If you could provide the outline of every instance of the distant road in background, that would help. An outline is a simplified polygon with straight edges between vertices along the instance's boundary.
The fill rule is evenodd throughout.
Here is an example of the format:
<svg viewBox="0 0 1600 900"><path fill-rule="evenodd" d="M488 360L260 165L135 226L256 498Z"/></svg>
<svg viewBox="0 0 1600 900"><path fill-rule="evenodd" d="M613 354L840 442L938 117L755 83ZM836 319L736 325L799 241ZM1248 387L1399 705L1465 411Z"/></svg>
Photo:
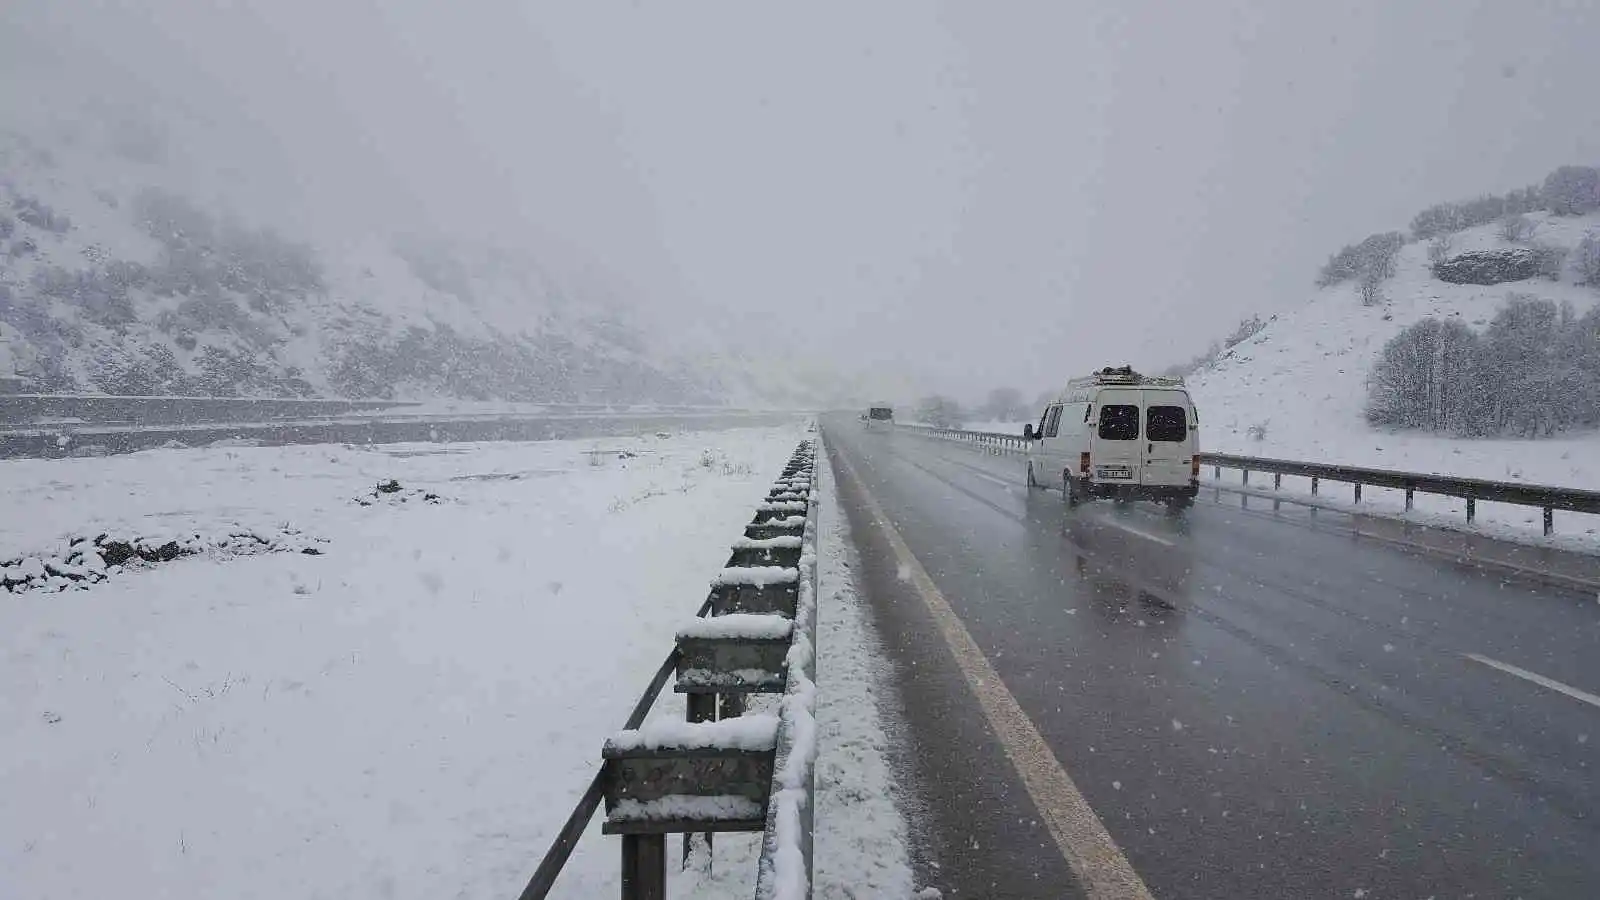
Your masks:
<svg viewBox="0 0 1600 900"><path fill-rule="evenodd" d="M271 445L309 443L387 443L440 441L547 440L613 436L688 427L710 429L781 424L807 415L798 411L767 411L691 406L619 406L600 404L497 404L457 402L402 403L390 401L20 395L0 395L0 458L86 456L131 452L165 446L203 446L220 441L253 442Z"/></svg>

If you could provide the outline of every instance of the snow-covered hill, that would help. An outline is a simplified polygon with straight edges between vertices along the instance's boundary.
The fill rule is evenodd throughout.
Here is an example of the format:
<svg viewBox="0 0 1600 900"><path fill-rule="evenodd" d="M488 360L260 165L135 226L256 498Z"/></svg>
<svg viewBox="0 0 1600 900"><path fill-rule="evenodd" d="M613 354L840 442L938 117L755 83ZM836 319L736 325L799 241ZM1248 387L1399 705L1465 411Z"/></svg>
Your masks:
<svg viewBox="0 0 1600 900"><path fill-rule="evenodd" d="M396 222L386 234L294 221L269 201L274 176L239 169L239 136L179 107L86 99L74 103L8 79L0 89L0 344L8 377L14 368L38 389L136 394L277 395L771 405L815 404L833 389L826 372L793 379L769 346L755 359L693 334L714 332L715 323L682 322L686 335L664 335L659 322L640 313L636 289L603 268L557 246L492 246L447 238L449 223Z"/></svg>
<svg viewBox="0 0 1600 900"><path fill-rule="evenodd" d="M1542 277L1488 287L1446 284L1431 276L1426 242L1411 242L1401 249L1394 277L1382 283L1387 303L1364 307L1357 284L1350 282L1315 291L1305 305L1280 312L1264 329L1188 379L1201 415L1203 444L1211 450L1593 488L1600 488L1600 433L1582 433L1541 440L1459 439L1414 432L1393 432L1371 428L1364 417L1368 372L1386 342L1406 327L1427 317L1456 319L1480 331L1511 292L1571 303L1580 314L1600 300L1600 289L1576 284L1569 271L1557 282ZM1600 215L1562 217L1536 212L1528 217L1539 225L1535 238L1538 243L1573 248L1587 231L1600 230ZM1461 231L1453 237L1453 252L1507 247L1494 225Z"/></svg>

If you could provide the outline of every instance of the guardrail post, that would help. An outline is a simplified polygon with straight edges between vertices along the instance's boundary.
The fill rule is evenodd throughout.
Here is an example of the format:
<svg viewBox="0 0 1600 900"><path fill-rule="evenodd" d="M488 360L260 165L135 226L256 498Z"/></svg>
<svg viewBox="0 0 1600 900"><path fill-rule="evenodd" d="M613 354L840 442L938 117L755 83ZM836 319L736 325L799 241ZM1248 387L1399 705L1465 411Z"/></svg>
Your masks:
<svg viewBox="0 0 1600 900"><path fill-rule="evenodd" d="M1361 502L1362 484L1359 482L1354 482L1354 503L1358 504Z"/></svg>
<svg viewBox="0 0 1600 900"><path fill-rule="evenodd" d="M1319 492L1319 484L1320 478L1317 476L1311 476L1311 493L1313 496L1317 496Z"/></svg>
<svg viewBox="0 0 1600 900"><path fill-rule="evenodd" d="M1414 487L1407 486L1405 493L1405 509L1408 513L1413 510L1414 502Z"/></svg>
<svg viewBox="0 0 1600 900"><path fill-rule="evenodd" d="M1548 506L1543 508L1543 535L1550 536L1553 532L1553 508Z"/></svg>
<svg viewBox="0 0 1600 900"><path fill-rule="evenodd" d="M717 717L717 694L686 694L685 700L687 721L696 723L714 721ZM684 833L682 845L682 867L688 869L693 847L698 843L703 842L706 854L705 861L708 870L711 863L713 848L713 835L709 833Z"/></svg>
<svg viewBox="0 0 1600 900"><path fill-rule="evenodd" d="M1475 499L1470 497L1466 499L1466 516L1468 524L1472 524L1475 520Z"/></svg>
<svg viewBox="0 0 1600 900"><path fill-rule="evenodd" d="M1281 490L1282 473L1274 473L1274 492ZM1280 511L1281 505L1281 499L1274 497L1273 508L1274 512Z"/></svg>
<svg viewBox="0 0 1600 900"><path fill-rule="evenodd" d="M1241 492L1240 497L1241 505L1241 509L1248 509L1249 493ZM1250 469L1242 469L1242 486L1247 488L1249 484L1249 479Z"/></svg>
<svg viewBox="0 0 1600 900"><path fill-rule="evenodd" d="M621 895L622 900L666 900L666 867L665 834L624 834L622 838Z"/></svg>

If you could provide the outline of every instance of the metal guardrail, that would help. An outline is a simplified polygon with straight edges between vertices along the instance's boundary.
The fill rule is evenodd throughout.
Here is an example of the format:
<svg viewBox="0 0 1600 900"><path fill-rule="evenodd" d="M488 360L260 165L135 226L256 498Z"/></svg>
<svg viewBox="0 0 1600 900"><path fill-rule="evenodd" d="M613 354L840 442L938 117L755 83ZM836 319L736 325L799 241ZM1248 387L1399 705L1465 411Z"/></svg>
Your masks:
<svg viewBox="0 0 1600 900"><path fill-rule="evenodd" d="M1273 474L1273 490L1281 489L1283 475L1310 478L1311 495L1319 495L1322 481L1352 484L1354 502L1361 502L1363 486L1404 490L1406 511L1413 510L1415 494L1420 493L1463 499L1466 505L1466 520L1470 524L1476 521L1476 504L1481 501L1540 508L1543 513L1543 533L1548 536L1554 532L1554 514L1556 510L1600 515L1600 491L1343 465L1263 458L1221 453L1201 453L1201 464L1212 467L1216 478L1221 479L1221 469L1240 470L1243 484L1248 485L1251 472ZM919 434L977 444L997 452L1025 453L1028 442L1015 435L903 424L898 427Z"/></svg>
<svg viewBox="0 0 1600 900"><path fill-rule="evenodd" d="M813 877L813 843L817 746L815 665L816 661L817 582L819 527L818 482L813 474L810 485L807 518L802 537L798 594L791 647L787 659L786 687L781 703L775 767L757 879L756 900L811 900ZM812 442L813 461L820 454L816 441Z"/></svg>
<svg viewBox="0 0 1600 900"><path fill-rule="evenodd" d="M1026 452L1027 442L1019 435L990 432L983 432L916 424L896 423L897 428L950 440L977 444L997 452Z"/></svg>
<svg viewBox="0 0 1600 900"><path fill-rule="evenodd" d="M1243 484L1248 484L1251 471L1274 475L1273 489L1280 489L1284 475L1310 478L1312 495L1319 495L1321 482L1332 481L1353 485L1353 501L1360 503L1363 485L1405 490L1405 510L1412 511L1416 492L1466 500L1466 522L1475 522L1477 501L1485 501L1540 508L1543 513L1543 534L1553 534L1555 510L1594 514L1600 514L1600 491L1417 473L1346 465L1313 463L1206 452L1201 458L1203 464L1213 467L1215 477L1220 479L1222 468L1241 470Z"/></svg>
<svg viewBox="0 0 1600 900"><path fill-rule="evenodd" d="M812 840L815 797L816 730L815 723L815 647L817 604L818 487L814 472L818 441L802 442L730 558L730 568L748 564L752 553L777 557L793 550L764 550L778 535L793 533L787 499L803 484L806 492L791 621L770 783L760 784L768 799L763 819L756 824L764 833L757 875L756 900L810 900L813 870ZM684 832L686 864L691 835L698 835L709 853L711 830L751 830L716 821L680 817L669 823L615 829L623 836L622 897L652 900L665 897L665 831ZM608 743L606 764L596 773L521 894L519 900L545 900L591 819L604 801L610 809L619 788L617 765ZM685 642L681 639L656 672L623 728L626 732L639 728L675 671L684 691ZM749 604L782 603L781 590L764 597L761 585L753 593L740 585L717 585L699 608L697 618L742 611ZM691 693L686 697L689 722L711 722L720 706L724 718L743 714L744 694ZM670 780L697 773L692 759L687 770L667 774ZM711 777L728 777L728 771L712 767ZM666 770L658 765L649 777L658 777Z"/></svg>

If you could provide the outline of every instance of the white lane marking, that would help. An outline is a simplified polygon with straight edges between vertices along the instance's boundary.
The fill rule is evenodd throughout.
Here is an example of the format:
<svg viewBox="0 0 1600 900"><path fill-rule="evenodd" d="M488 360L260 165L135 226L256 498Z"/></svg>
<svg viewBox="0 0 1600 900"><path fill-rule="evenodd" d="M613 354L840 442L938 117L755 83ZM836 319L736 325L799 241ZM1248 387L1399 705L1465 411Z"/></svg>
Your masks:
<svg viewBox="0 0 1600 900"><path fill-rule="evenodd" d="M1474 653L1461 654L1468 659L1552 690L1596 707L1600 707L1600 697L1590 693L1519 667Z"/></svg>
<svg viewBox="0 0 1600 900"><path fill-rule="evenodd" d="M990 725L1028 793L1041 814L1059 850L1091 900L1154 900L1151 893L1015 698L954 611L866 487L847 458L838 457L893 550L900 570L908 572L910 584L923 600Z"/></svg>
<svg viewBox="0 0 1600 900"><path fill-rule="evenodd" d="M1104 519L1104 522L1136 536L1170 547L1175 546L1174 542L1165 538L1150 533L1126 524L1114 520Z"/></svg>

